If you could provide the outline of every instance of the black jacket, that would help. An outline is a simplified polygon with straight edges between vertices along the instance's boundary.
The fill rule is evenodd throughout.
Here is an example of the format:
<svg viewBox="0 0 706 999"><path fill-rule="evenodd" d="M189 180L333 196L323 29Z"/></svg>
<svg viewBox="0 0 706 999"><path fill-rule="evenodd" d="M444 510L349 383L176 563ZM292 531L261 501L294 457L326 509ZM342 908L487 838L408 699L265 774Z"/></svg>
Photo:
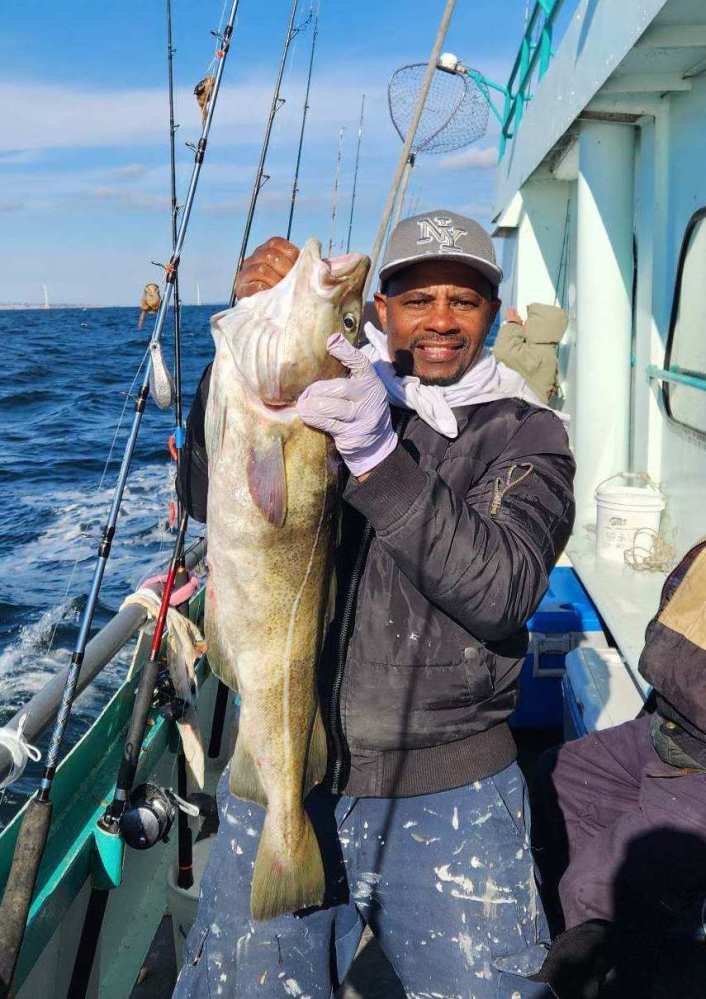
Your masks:
<svg viewBox="0 0 706 999"><path fill-rule="evenodd" d="M667 762L673 764L678 757L671 747L672 742L689 761L679 765L706 768L706 616L704 609L706 598L706 542L702 541L692 547L669 574L662 589L659 610L646 629L645 643L639 662L639 671L654 688L654 701L659 716L653 731L656 752Z"/></svg>
<svg viewBox="0 0 706 999"><path fill-rule="evenodd" d="M336 614L325 643L320 668L322 705L330 739L330 782L335 790L354 795L397 796L440 791L497 773L516 757L515 745L506 722L516 705L518 676L527 645L526 624L547 587L549 573L568 538L575 517L572 484L575 467L564 428L556 415L520 400L507 399L456 410L459 438L450 442L415 415L395 413L402 443L362 484L350 479L346 485L342 539L337 555L338 591ZM191 516L205 520L208 475L202 424L210 374L207 368L191 411L179 492Z"/></svg>

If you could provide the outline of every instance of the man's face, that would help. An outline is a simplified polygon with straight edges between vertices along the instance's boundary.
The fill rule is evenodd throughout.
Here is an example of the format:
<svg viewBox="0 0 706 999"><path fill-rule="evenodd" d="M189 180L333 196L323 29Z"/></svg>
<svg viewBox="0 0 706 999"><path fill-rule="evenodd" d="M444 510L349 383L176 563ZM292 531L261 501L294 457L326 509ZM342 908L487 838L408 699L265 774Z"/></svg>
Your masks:
<svg viewBox="0 0 706 999"><path fill-rule="evenodd" d="M382 326L388 336L388 348L398 375L415 375L425 384L445 386L457 382L477 358L500 305L488 280L478 272L456 261L433 260L410 266L389 280L385 294L376 293L375 301Z"/></svg>

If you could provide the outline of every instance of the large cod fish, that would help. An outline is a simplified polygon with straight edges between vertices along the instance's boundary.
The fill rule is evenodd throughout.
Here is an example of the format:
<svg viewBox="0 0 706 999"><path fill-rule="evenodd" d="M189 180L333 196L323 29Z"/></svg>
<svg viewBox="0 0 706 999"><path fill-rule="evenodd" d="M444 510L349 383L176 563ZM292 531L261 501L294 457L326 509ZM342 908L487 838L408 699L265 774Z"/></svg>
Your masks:
<svg viewBox="0 0 706 999"><path fill-rule="evenodd" d="M308 240L292 270L275 288L242 300L210 321L216 347L205 420L209 475L207 522L209 574L205 611L205 631L211 668L241 699L239 731L230 770L230 788L235 795L267 807L252 879L251 908L253 918L262 920L323 902L324 872L317 840L302 799L326 775L326 738L316 692L315 669L330 606L336 521L337 460L331 437L304 425L294 407L299 394L314 381L343 376L344 368L326 352L327 338L339 330L353 342L360 322L361 294L370 261L357 253L322 261L318 241Z"/></svg>

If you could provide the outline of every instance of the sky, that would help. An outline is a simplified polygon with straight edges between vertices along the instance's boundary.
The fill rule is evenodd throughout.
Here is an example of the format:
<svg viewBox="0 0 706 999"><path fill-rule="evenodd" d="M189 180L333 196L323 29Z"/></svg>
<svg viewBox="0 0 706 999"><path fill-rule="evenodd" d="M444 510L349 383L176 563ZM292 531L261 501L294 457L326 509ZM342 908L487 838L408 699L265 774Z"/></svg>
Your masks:
<svg viewBox="0 0 706 999"><path fill-rule="evenodd" d="M165 1L125 0L108 5L89 0L33 0L30 13L26 0L3 0L0 19L0 302L42 302L45 283L52 304L137 305L143 285L162 276L151 260L167 261L171 249ZM320 0L319 33L292 238L299 244L312 235L341 252L347 233L361 97L367 95L351 248L365 253L370 247L402 145L388 112L387 85L396 68L428 60L445 0ZM203 302L223 303L230 289L286 27L290 0L242 0L180 267L183 301L195 301L197 281ZM498 129L491 113L486 133L462 151L437 155L420 153L411 177L405 212L449 207L490 223ZM266 167L270 178L261 191L249 248L286 229L311 38L311 27L301 29L291 47ZM173 0L177 134L178 195L184 198L194 158L186 142L198 139L201 118L192 90L211 64L223 0ZM493 80L506 82L523 32L526 0L458 0L444 47ZM344 128L335 227L331 220L339 129ZM300 0L298 22L306 21L311 0Z"/></svg>

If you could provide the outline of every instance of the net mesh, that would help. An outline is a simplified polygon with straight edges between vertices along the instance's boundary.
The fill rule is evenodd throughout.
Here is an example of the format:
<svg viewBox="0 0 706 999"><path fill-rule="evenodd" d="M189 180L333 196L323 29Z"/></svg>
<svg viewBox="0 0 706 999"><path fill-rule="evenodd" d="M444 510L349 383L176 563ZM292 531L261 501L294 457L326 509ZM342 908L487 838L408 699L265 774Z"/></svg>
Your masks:
<svg viewBox="0 0 706 999"><path fill-rule="evenodd" d="M411 153L445 153L465 147L480 138L486 131L489 113L487 100L474 80L463 74L435 70ZM388 86L388 102L391 119L401 139L405 140L421 92L427 64L421 63L404 66L395 71Z"/></svg>

